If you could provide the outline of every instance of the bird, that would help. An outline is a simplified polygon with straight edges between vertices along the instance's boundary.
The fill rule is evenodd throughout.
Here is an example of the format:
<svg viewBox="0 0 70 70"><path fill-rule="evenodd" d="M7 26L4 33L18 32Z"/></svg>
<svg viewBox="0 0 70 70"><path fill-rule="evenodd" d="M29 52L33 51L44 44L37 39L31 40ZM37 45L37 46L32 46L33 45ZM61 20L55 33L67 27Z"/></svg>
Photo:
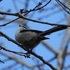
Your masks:
<svg viewBox="0 0 70 70"><path fill-rule="evenodd" d="M25 26L21 26L17 29L15 34L15 38L18 43L22 44L22 47L20 47L26 50L31 50L37 46L40 42L44 40L48 39L50 38L46 37L45 36L58 31L66 29L68 26L64 25L58 25L60 26L56 26L50 29L45 31L41 31L37 30L29 29Z"/></svg>
<svg viewBox="0 0 70 70"><path fill-rule="evenodd" d="M20 26L16 31L15 36L16 41L21 44L22 44L22 47L20 47L27 50L31 50L37 46L42 40L48 39L50 38L42 36L40 37L39 35L44 32L42 31L29 29L24 26Z"/></svg>

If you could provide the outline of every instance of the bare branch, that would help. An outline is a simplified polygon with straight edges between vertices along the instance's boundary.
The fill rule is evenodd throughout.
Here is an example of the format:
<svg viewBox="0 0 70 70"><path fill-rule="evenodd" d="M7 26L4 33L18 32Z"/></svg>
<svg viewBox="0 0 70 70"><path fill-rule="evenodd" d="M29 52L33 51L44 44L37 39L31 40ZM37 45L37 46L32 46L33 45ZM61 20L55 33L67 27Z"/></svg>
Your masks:
<svg viewBox="0 0 70 70"><path fill-rule="evenodd" d="M57 0L56 1L57 3L69 14L70 14L69 10L70 12L70 8L69 8L62 3L61 1Z"/></svg>
<svg viewBox="0 0 70 70"><path fill-rule="evenodd" d="M11 15L12 16L16 16L20 18L22 18L26 20L28 20L33 22L42 23L40 24L45 24L53 26L64 26L64 24L58 24L46 22L41 21L28 18L24 17L22 14L18 13L14 13L4 12L0 12L0 14ZM69 27L70 27L70 25L65 25Z"/></svg>
<svg viewBox="0 0 70 70"><path fill-rule="evenodd" d="M40 56L31 51L28 51L28 52L38 58L44 63L48 65L48 66L54 70L56 70L53 66L46 61ZM0 32L1 35L10 41L20 46L22 46L22 45L18 43L14 40L10 38L6 35L4 33ZM8 50L2 47L2 49L7 50L5 51L13 52L13 51ZM25 48L24 49L27 51ZM14 52L14 53L15 53L16 52Z"/></svg>
<svg viewBox="0 0 70 70"><path fill-rule="evenodd" d="M4 63L4 61L0 60L1 63Z"/></svg>
<svg viewBox="0 0 70 70"><path fill-rule="evenodd" d="M57 69L53 67L53 66L43 59L44 58L40 56L33 52L30 52L31 54L40 59L43 63L48 65L52 70L56 70Z"/></svg>
<svg viewBox="0 0 70 70"><path fill-rule="evenodd" d="M45 5L41 6L42 4L41 2L38 3L38 5L35 6L33 9L30 9L30 10L24 10L24 9L20 9L20 13L25 13L24 15L27 15L29 13L33 11L37 11L37 10L43 9L46 6L51 2L51 0L48 1ZM41 7L40 6L41 6Z"/></svg>
<svg viewBox="0 0 70 70"><path fill-rule="evenodd" d="M56 55L57 53L57 51L53 48L51 47L53 46L51 46L47 43L44 41L42 41L42 43L45 47L46 45L46 49L47 48Z"/></svg>
<svg viewBox="0 0 70 70"><path fill-rule="evenodd" d="M29 64L24 60L21 58L21 61L20 58L16 57L14 54L10 53L9 55L3 52L0 52L1 54L9 58L10 59L12 59L24 66L28 68L33 69L33 65Z"/></svg>
<svg viewBox="0 0 70 70"><path fill-rule="evenodd" d="M19 19L20 18L16 18L16 19L10 21L1 25L0 26L0 27L5 26L12 23L13 22Z"/></svg>

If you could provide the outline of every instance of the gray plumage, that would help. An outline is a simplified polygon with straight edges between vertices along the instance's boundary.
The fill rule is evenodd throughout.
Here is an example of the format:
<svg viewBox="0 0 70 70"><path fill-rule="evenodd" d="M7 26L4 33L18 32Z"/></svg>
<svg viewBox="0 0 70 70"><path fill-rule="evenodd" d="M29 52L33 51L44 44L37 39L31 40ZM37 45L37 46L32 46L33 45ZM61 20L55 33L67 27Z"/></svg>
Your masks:
<svg viewBox="0 0 70 70"><path fill-rule="evenodd" d="M40 43L40 41L47 39L49 38L43 37L37 37L41 34L39 33L42 33L42 31L34 30L30 30L26 29L23 27L19 27L17 31L16 32L15 37L16 41L22 44L23 45L22 49L24 46L25 49L30 50L32 49Z"/></svg>

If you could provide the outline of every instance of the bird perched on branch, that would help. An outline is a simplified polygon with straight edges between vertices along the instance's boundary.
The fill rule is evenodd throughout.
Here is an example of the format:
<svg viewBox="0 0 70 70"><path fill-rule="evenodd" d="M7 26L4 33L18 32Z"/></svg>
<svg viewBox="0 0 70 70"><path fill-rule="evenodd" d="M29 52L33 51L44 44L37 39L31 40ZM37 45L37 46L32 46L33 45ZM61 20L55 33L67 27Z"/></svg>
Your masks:
<svg viewBox="0 0 70 70"><path fill-rule="evenodd" d="M21 45L22 43L22 48L27 50L31 50L41 42L43 40L48 39L50 39L44 36L47 35L48 35L54 32L62 30L67 28L68 27L64 25L62 26L57 26L43 32L44 31L32 30L28 29L24 26L19 27L16 32L15 37L16 41L20 43Z"/></svg>
<svg viewBox="0 0 70 70"><path fill-rule="evenodd" d="M27 50L31 50L37 45L41 42L40 41L47 39L49 39L49 38L42 36L40 37L39 35L44 32L36 30L32 30L28 29L24 26L22 26L18 28L16 32L15 37L16 41L23 45L22 49L23 48Z"/></svg>

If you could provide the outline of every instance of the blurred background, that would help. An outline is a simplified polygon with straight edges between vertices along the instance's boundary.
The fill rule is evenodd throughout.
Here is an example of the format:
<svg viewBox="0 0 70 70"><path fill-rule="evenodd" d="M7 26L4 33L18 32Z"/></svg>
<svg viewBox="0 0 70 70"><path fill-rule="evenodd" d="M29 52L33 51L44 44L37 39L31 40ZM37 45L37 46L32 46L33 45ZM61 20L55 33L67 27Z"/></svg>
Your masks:
<svg viewBox="0 0 70 70"><path fill-rule="evenodd" d="M33 11L32 11L25 15L25 17L36 20L46 22L53 24L70 24L70 15L69 17L70 8L69 10L70 5L70 1L68 0L64 0L58 1L60 0L3 0L1 1L0 2L0 10L1 12L18 13L23 10L24 11L28 11L32 9L38 5L40 3L42 4L38 7L40 7L46 4L47 2L48 4L44 7L39 10ZM69 28L67 29L53 33L47 36L47 37L51 38L50 39L43 41L37 46L33 49L33 53L34 52L38 55L42 57L43 57L43 59L53 66L55 68L57 68L57 70L70 70L70 55L69 57L70 51L70 42L69 44L70 39L70 35ZM48 65L44 63L38 58L32 55L30 55L30 58L25 58L24 56L18 55L14 53L7 51L3 49L0 49L0 70L53 70ZM53 27L53 26L45 24L42 24L40 23L27 20L21 18L17 19L19 17L11 16L13 15L8 15L4 14L3 16L0 12L0 31L7 35L9 37L13 39L14 41L15 39L15 33L17 29L19 26L20 25L24 25L30 28L31 29L43 31L47 30ZM7 40L5 37L1 36L0 37L0 46L1 46L9 50L17 52L24 52L22 53L27 52L19 46L12 42ZM8 25L3 25L3 24L7 24ZM24 14L27 12L23 13ZM66 51L65 49L66 47ZM15 20L16 19L18 20Z"/></svg>

